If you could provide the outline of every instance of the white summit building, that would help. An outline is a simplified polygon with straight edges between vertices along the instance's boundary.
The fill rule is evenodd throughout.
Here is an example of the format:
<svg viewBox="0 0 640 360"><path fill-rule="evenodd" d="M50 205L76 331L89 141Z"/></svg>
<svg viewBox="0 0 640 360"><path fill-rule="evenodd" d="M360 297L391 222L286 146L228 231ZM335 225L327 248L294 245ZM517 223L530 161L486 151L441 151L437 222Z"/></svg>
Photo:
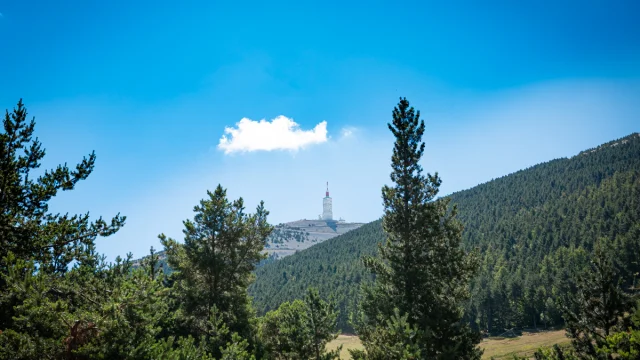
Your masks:
<svg viewBox="0 0 640 360"><path fill-rule="evenodd" d="M322 220L333 220L332 207L332 199L329 195L329 192L328 183L327 181L327 186L326 195L323 199L323 207Z"/></svg>

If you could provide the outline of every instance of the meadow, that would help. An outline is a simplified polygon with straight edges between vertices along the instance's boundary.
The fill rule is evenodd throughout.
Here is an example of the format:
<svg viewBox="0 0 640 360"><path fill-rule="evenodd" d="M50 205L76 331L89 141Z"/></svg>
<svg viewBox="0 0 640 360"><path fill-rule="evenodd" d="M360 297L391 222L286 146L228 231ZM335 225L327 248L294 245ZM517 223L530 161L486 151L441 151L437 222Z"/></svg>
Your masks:
<svg viewBox="0 0 640 360"><path fill-rule="evenodd" d="M513 355L533 357L533 353L540 347L548 347L557 344L568 344L569 340L565 335L565 330L553 330L555 331L525 332L520 336L511 338L501 338L497 337L484 339L479 346L484 350L483 359L511 359ZM362 345L358 337L354 335L339 335L338 338L327 344L327 349L332 350L341 345L343 346L340 356L341 359L350 359L348 349L362 349Z"/></svg>

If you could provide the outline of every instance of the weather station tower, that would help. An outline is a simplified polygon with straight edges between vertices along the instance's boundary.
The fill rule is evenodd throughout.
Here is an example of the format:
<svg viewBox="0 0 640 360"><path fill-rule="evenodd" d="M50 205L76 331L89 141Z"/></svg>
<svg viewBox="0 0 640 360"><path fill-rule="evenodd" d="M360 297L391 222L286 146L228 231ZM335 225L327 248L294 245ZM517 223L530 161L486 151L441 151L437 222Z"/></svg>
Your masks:
<svg viewBox="0 0 640 360"><path fill-rule="evenodd" d="M328 183L327 181L327 186L326 195L323 199L323 210L322 219L325 220L333 220L332 207L332 199L329 195L329 192Z"/></svg>

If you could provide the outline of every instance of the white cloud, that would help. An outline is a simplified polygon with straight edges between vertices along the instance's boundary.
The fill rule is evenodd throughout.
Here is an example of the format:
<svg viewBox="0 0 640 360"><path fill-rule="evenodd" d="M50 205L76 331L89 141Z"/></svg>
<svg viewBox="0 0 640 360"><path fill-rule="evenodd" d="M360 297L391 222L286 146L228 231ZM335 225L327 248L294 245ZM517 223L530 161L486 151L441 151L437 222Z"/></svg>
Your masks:
<svg viewBox="0 0 640 360"><path fill-rule="evenodd" d="M225 127L225 133L231 136L223 135L219 141L218 148L224 150L225 154L236 152L284 150L296 151L310 145L323 143L327 141L327 122L323 121L316 125L313 130L304 130L300 129L299 125L291 119L281 115L269 122L263 119L259 121L255 121L247 118L243 118L237 123L235 128L231 127Z"/></svg>
<svg viewBox="0 0 640 360"><path fill-rule="evenodd" d="M341 129L341 134L342 138L347 138L353 136L354 134L357 130L355 127L345 127Z"/></svg>

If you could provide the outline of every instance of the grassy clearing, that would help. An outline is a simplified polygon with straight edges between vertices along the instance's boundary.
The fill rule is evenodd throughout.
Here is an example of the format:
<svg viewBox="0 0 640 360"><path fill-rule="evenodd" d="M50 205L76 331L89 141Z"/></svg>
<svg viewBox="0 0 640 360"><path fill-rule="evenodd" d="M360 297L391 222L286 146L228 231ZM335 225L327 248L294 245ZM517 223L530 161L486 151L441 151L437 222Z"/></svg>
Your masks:
<svg viewBox="0 0 640 360"><path fill-rule="evenodd" d="M551 346L555 344L559 344L568 343L569 339L566 338L564 330L548 331L534 333L524 333L521 337L498 339L484 339L479 346L484 349L483 359L509 359L516 354L520 356L532 356L536 349L545 346ZM362 345L358 337L351 335L340 335L337 339L331 342L327 346L328 349L334 349L343 344L341 354L341 359L350 359L348 349L361 349Z"/></svg>
<svg viewBox="0 0 640 360"><path fill-rule="evenodd" d="M347 349L362 349L362 345L358 336L352 335L339 335L337 339L334 340L327 344L327 349L330 350L336 349L338 346L343 345L340 355L340 359L350 359L350 355Z"/></svg>
<svg viewBox="0 0 640 360"><path fill-rule="evenodd" d="M566 338L564 329L555 331L546 331L534 333L523 333L521 337L500 339L484 339L480 345L484 350L483 359L490 359L492 356L495 359L510 359L513 355L526 356L533 356L533 354L538 348L551 346L555 344L559 344L568 343L570 339Z"/></svg>

